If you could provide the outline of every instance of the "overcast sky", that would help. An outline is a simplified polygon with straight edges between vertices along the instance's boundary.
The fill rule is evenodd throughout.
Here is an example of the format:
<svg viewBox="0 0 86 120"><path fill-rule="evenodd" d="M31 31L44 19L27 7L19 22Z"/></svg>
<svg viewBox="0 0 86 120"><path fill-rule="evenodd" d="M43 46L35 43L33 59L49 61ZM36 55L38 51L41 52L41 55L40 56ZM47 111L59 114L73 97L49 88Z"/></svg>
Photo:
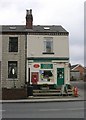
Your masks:
<svg viewBox="0 0 86 120"><path fill-rule="evenodd" d="M26 9L32 9L33 15L33 24L36 25L62 25L69 33L69 41L70 59L70 63L73 64L80 64L84 65L84 1L86 0L0 0L0 25L21 25L25 24Z"/></svg>

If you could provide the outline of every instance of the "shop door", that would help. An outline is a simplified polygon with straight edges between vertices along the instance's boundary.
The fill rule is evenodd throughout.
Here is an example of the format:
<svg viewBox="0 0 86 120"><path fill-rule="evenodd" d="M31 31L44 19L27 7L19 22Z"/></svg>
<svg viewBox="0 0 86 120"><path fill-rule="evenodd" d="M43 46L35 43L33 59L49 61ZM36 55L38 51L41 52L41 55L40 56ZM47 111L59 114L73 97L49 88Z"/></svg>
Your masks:
<svg viewBox="0 0 86 120"><path fill-rule="evenodd" d="M64 83L64 68L57 68L57 85L63 85Z"/></svg>
<svg viewBox="0 0 86 120"><path fill-rule="evenodd" d="M32 84L37 84L38 80L38 72L32 72L31 75L31 80Z"/></svg>

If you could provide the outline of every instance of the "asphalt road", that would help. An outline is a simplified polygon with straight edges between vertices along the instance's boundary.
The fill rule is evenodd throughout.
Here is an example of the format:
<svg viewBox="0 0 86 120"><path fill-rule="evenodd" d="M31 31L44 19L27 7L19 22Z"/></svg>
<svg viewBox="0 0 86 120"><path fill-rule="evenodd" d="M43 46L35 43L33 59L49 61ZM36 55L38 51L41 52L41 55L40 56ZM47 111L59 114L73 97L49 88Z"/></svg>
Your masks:
<svg viewBox="0 0 86 120"><path fill-rule="evenodd" d="M86 82L84 82L81 80L79 81L73 81L69 82L72 84L70 85L77 86L78 87L78 91L79 95L81 98L81 99L86 100L86 91L85 93L86 89Z"/></svg>
<svg viewBox="0 0 86 120"><path fill-rule="evenodd" d="M76 101L74 102L56 102L40 103L3 103L2 106L2 114L3 118L84 118L84 101ZM78 87L81 92L80 95L82 97L85 95L81 93L84 93L84 82L80 81L81 82L71 82L71 84Z"/></svg>
<svg viewBox="0 0 86 120"><path fill-rule="evenodd" d="M3 118L84 118L84 101L80 101L76 102L56 102L40 103L4 103L3 105L3 109L2 114Z"/></svg>

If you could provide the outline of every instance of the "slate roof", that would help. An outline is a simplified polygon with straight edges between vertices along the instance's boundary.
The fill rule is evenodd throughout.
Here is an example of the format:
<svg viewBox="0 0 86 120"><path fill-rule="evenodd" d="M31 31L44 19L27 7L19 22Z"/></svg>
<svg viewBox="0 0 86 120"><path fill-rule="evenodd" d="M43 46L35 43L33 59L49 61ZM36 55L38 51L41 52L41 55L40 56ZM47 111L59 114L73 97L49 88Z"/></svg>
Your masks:
<svg viewBox="0 0 86 120"><path fill-rule="evenodd" d="M33 29L26 29L26 26L24 25L3 25L1 26L0 27L1 28L2 28L0 31L5 32L50 32L61 33L59 32L64 33L69 33L60 25L52 25L48 26L44 25L35 25L34 24Z"/></svg>
<svg viewBox="0 0 86 120"><path fill-rule="evenodd" d="M57 26L53 25L51 26L44 26L40 25L42 26L39 25L37 26L33 26L33 31L38 32L68 32L61 26Z"/></svg>
<svg viewBox="0 0 86 120"><path fill-rule="evenodd" d="M71 68L72 69L78 66L78 64L74 65L72 65Z"/></svg>

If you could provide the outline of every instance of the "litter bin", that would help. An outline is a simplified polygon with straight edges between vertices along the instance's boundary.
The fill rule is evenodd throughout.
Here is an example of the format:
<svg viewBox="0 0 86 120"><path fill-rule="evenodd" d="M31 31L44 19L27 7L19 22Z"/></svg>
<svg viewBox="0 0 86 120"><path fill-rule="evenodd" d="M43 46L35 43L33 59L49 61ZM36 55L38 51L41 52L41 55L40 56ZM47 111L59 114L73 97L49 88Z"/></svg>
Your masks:
<svg viewBox="0 0 86 120"><path fill-rule="evenodd" d="M33 96L33 86L27 86L27 96Z"/></svg>

